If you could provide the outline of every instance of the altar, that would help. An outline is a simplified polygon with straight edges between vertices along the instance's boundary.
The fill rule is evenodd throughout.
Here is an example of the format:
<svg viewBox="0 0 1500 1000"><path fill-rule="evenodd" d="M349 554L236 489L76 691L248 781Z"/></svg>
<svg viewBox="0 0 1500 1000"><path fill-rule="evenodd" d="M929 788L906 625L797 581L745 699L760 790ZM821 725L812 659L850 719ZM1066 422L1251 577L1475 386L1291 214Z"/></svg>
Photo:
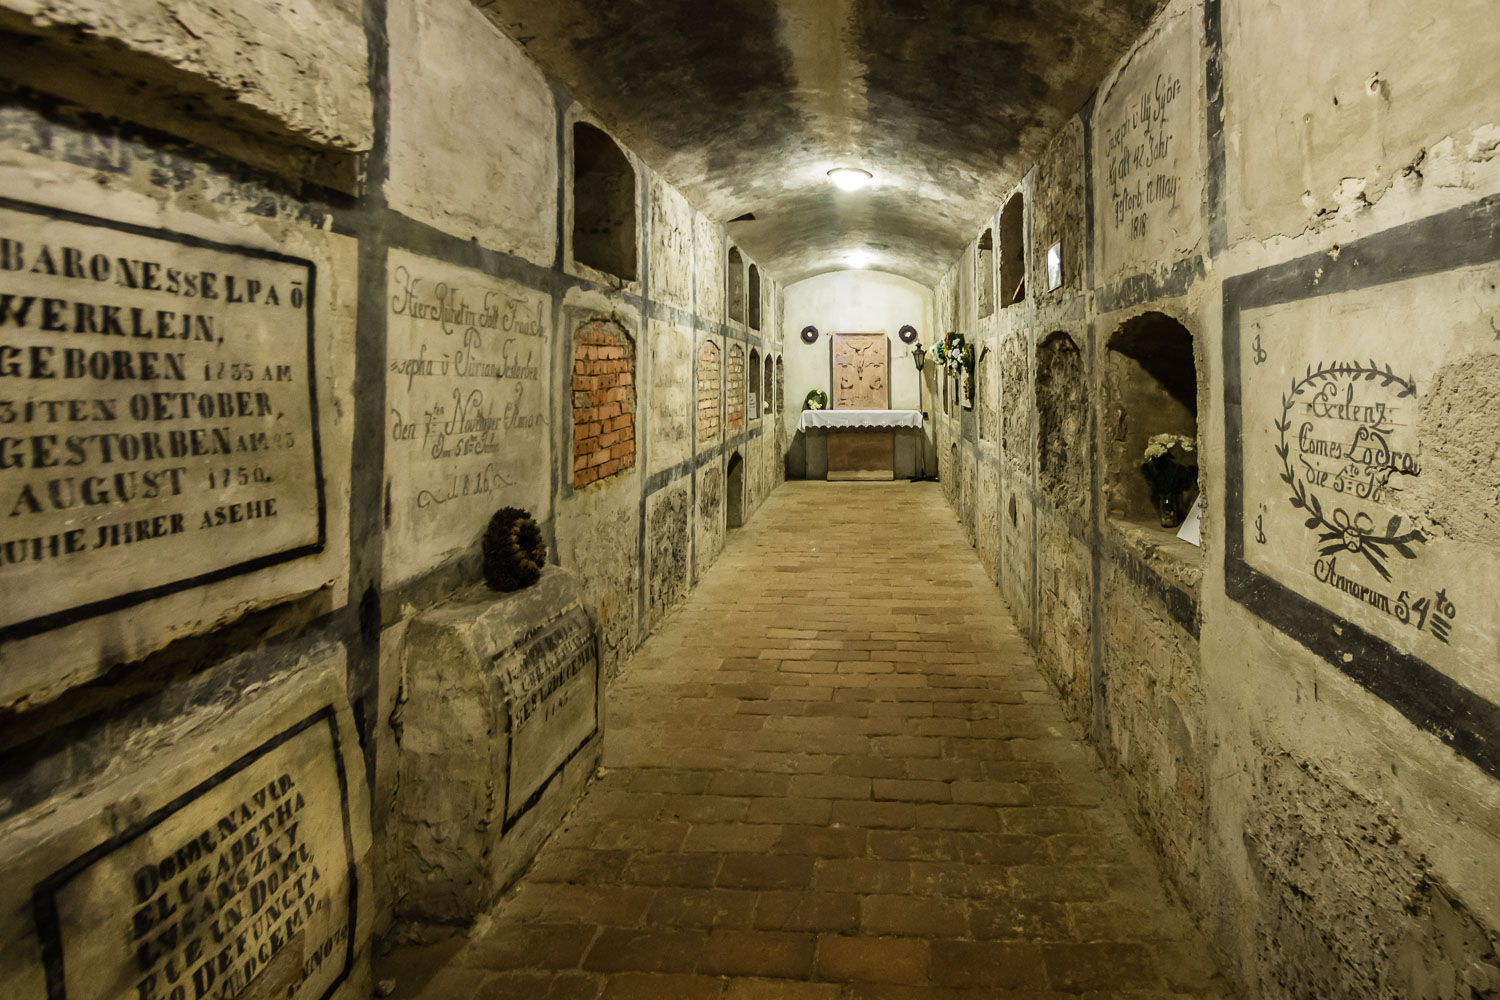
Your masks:
<svg viewBox="0 0 1500 1000"><path fill-rule="evenodd" d="M851 409L809 410L800 413L797 430L804 435L806 451L806 477L812 479L878 481L918 477L920 464L923 419L921 411L908 409Z"/></svg>

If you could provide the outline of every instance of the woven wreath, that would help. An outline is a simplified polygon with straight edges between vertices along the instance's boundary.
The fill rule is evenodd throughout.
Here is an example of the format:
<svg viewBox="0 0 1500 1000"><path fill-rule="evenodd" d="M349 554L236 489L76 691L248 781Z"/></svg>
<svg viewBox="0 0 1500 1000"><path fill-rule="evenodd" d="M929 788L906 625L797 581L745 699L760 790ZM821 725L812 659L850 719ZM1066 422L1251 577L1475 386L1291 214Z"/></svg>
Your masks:
<svg viewBox="0 0 1500 1000"><path fill-rule="evenodd" d="M485 580L492 589L503 592L515 591L534 584L539 578L547 557L547 546L539 527L528 511L512 507L501 508L492 518L482 538L482 567Z"/></svg>

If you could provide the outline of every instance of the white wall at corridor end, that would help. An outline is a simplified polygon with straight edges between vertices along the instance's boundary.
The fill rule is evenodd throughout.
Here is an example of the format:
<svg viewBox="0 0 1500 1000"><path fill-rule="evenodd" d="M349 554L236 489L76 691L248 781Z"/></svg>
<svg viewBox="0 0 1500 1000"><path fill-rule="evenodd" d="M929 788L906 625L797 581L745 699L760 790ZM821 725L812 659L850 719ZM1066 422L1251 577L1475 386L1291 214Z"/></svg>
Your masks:
<svg viewBox="0 0 1500 1000"><path fill-rule="evenodd" d="M848 270L817 275L786 287L783 330L787 331L783 349L786 368L786 406L782 417L793 434L805 396L814 387L830 393L831 334L884 332L890 344L891 408L920 410L919 383L909 346L899 341L899 330L907 324L916 328L922 345L929 345L935 338L931 290L911 280L887 273L859 270ZM816 343L805 344L798 333L810 324L820 332Z"/></svg>

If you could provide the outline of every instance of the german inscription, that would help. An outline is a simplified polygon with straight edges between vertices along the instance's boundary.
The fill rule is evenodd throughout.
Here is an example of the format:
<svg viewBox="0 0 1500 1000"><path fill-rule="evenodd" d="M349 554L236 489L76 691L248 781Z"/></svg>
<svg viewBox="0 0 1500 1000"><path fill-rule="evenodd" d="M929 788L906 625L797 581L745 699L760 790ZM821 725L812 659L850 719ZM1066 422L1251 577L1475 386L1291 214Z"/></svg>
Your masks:
<svg viewBox="0 0 1500 1000"><path fill-rule="evenodd" d="M1166 18L1161 29L1108 87L1095 118L1096 197L1101 268L1106 280L1124 273L1137 273L1192 249L1200 231L1202 156L1198 123L1202 102L1197 28L1192 18L1180 15Z"/></svg>
<svg viewBox="0 0 1500 1000"><path fill-rule="evenodd" d="M206 577L229 575L322 550L324 525L312 338L315 269L309 261L10 202L0 207L0 552L0 637L29 635L193 585Z"/></svg>
<svg viewBox="0 0 1500 1000"><path fill-rule="evenodd" d="M277 745L173 807L138 835L123 837L57 876L40 890L45 905L55 908L56 927L42 927L49 995L74 1000L221 1000L243 996L275 996L289 1000L317 1000L347 972L353 888L344 813L346 807L328 715L321 715Z"/></svg>
<svg viewBox="0 0 1500 1000"><path fill-rule="evenodd" d="M385 561L394 579L407 579L473 543L497 508L514 504L546 518L548 442L547 398L549 309L547 296L507 281L393 250L389 266L386 477L388 486Z"/></svg>
<svg viewBox="0 0 1500 1000"><path fill-rule="evenodd" d="M522 651L509 653L510 662L501 668L510 714L510 743L507 821L515 818L597 728L597 657L594 631L586 613L577 608L530 642Z"/></svg>

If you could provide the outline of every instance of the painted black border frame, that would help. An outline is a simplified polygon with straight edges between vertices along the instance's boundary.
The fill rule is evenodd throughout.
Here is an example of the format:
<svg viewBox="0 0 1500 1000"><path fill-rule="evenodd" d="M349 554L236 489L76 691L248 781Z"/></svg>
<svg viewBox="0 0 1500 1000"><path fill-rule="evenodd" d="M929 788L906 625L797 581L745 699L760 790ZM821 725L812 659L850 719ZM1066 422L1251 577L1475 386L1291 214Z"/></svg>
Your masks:
<svg viewBox="0 0 1500 1000"><path fill-rule="evenodd" d="M260 248L230 245L166 229L127 223L22 200L0 197L0 208L80 225L99 227L195 248L294 265L307 270L306 319L307 371L314 479L317 501L317 539L193 576L101 599L0 627L0 642L28 637L186 590L213 583L323 551L327 540L327 510L322 455L315 344L316 263L310 260Z"/></svg>
<svg viewBox="0 0 1500 1000"><path fill-rule="evenodd" d="M35 885L32 894L32 907L40 944L48 1000L66 1000L65 967L56 893L84 869L160 824L175 812L320 722L328 724L334 765L339 787L348 883L346 920L348 929L344 965L322 997L331 997L352 971L358 927L358 864L354 849L350 813L348 783L335 707L331 704L323 706L299 722L277 734L120 833L79 856Z"/></svg>
<svg viewBox="0 0 1500 1000"><path fill-rule="evenodd" d="M1319 252L1223 281L1223 352L1225 391L1225 594L1280 631L1290 636L1495 779L1500 777L1500 707L1475 694L1432 666L1351 623L1255 569L1245 562L1241 320L1244 310L1311 299L1500 261L1500 195L1380 232L1344 246L1336 256Z"/></svg>

